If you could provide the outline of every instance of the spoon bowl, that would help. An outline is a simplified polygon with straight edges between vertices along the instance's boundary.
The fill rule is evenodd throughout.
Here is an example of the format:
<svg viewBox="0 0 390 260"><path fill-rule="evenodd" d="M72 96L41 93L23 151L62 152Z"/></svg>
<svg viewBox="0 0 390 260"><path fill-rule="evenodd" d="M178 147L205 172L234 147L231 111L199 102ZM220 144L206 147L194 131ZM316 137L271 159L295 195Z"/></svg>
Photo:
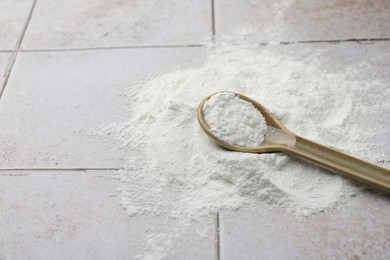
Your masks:
<svg viewBox="0 0 390 260"><path fill-rule="evenodd" d="M259 153L282 152L298 157L334 172L354 179L364 183L372 187L377 188L383 191L390 192L390 171L381 167L359 159L336 150L314 142L294 134L281 123L262 105L256 101L242 94L231 92L243 100L251 103L255 108L259 110L265 119L267 125L267 129L262 144L256 147L244 147L230 144L219 139L213 134L210 127L205 119L203 111L204 104L214 95L223 92L217 92L204 98L199 105L197 111L197 115L198 121L201 127L206 133L210 137L221 146L229 150L240 152Z"/></svg>
<svg viewBox="0 0 390 260"><path fill-rule="evenodd" d="M237 93L226 91L217 92L208 96L202 100L197 110L197 115L198 121L203 130L216 142L221 146L229 150L241 152L258 153L280 152L285 150L286 146L295 144L295 135L291 132L285 127L262 105L256 101L244 95ZM210 98L216 94L225 92L233 93L241 99L251 103L259 110L265 119L267 125L267 129L264 140L261 146L255 147L246 147L230 144L216 137L212 132L204 117L203 109L204 105Z"/></svg>

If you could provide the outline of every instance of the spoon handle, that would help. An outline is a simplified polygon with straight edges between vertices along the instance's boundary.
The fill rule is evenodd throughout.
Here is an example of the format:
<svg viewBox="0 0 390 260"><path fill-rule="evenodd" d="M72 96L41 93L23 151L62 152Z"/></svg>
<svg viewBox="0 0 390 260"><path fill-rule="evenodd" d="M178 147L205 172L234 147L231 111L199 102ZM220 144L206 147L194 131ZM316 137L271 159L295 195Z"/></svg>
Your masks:
<svg viewBox="0 0 390 260"><path fill-rule="evenodd" d="M296 142L294 146L287 147L285 152L302 158L332 171L365 183L369 185L377 188L383 191L390 192L390 170L385 169L373 164L348 155L341 152L306 139L296 135Z"/></svg>

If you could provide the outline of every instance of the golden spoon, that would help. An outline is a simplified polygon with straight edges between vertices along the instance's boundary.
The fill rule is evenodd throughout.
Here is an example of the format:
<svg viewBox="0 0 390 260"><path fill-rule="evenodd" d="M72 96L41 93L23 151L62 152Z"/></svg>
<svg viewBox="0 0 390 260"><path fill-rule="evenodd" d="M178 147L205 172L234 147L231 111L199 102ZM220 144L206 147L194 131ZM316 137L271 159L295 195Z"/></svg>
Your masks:
<svg viewBox="0 0 390 260"><path fill-rule="evenodd" d="M297 156L305 160L337 173L341 174L380 189L383 191L390 192L390 171L388 170L333 149L314 142L294 134L281 124L264 106L252 99L241 94L233 93L241 99L250 102L259 110L264 117L267 124L267 130L262 144L257 147L243 147L227 143L219 139L212 133L210 128L204 118L203 107L205 103L209 98L218 93L215 93L203 99L197 110L197 117L200 125L205 132L221 146L227 149L240 152L258 153L279 152L283 152L293 156Z"/></svg>

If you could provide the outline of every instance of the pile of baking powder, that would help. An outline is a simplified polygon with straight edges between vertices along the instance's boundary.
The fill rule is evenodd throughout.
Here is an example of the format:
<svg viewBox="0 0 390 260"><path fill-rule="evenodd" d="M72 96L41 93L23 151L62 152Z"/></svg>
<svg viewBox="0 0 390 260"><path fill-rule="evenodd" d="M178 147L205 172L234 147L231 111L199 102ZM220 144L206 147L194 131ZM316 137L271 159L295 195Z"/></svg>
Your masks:
<svg viewBox="0 0 390 260"><path fill-rule="evenodd" d="M279 55L278 48L224 42L210 47L206 61L197 67L182 69L156 76L126 90L126 96L131 112L129 122L99 129L100 134L108 133L122 141L124 148L139 151L138 156L125 157L124 168L117 177L121 180L121 204L130 215L141 214L166 214L176 218L177 225L172 234L158 234L154 237L148 237L148 246L163 239L167 248L159 250L159 255L170 248L169 238L178 236L195 220L199 221L219 211L230 211L245 207L281 207L298 216L308 216L335 206L355 193L358 188L348 180L312 165L282 154L252 154L227 151L216 145L201 129L196 118L196 109L202 99L215 92L227 90L244 94L260 102L288 128L295 133L326 145L332 146L364 159L374 160L365 141L375 134L358 126L355 120L363 110L368 114L386 104L365 104L359 94L362 89L371 87L370 83L349 81L341 74L331 74L323 72L317 67L295 61L284 55ZM156 256L151 245L149 251L142 252L139 257Z"/></svg>
<svg viewBox="0 0 390 260"><path fill-rule="evenodd" d="M265 119L261 113L254 105L247 101L240 99L238 96L231 92L222 92L214 95L204 103L203 110L204 118L214 136L226 143L243 147L256 147L262 145L267 127Z"/></svg>

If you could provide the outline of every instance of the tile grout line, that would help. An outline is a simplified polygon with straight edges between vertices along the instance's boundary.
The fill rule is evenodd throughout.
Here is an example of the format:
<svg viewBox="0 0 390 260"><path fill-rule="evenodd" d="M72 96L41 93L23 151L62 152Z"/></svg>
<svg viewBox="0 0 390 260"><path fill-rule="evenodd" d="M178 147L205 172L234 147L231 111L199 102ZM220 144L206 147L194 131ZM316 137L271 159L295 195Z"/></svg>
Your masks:
<svg viewBox="0 0 390 260"><path fill-rule="evenodd" d="M20 171L103 171L110 170L117 171L122 169L124 168L10 168L8 169L0 169L0 172Z"/></svg>
<svg viewBox="0 0 390 260"><path fill-rule="evenodd" d="M133 49L164 48L185 48L202 47L206 46L202 44L190 44L188 45L160 45L138 46L128 46L106 47L102 47L80 48L58 49L19 49L18 52L30 53L35 52L62 52L83 51L106 50ZM334 43L351 42L355 42L359 43L364 42L381 42L390 41L390 38L364 38L358 39L357 37L353 39L329 40L319 40L297 41L284 41L277 43L280 45L298 44L319 43ZM265 46L270 44L266 42L261 42L258 44ZM13 52L8 50L0 51L1 52Z"/></svg>
<svg viewBox="0 0 390 260"><path fill-rule="evenodd" d="M32 17L33 12L35 8L37 0L34 0L32 5L26 22L18 39L16 43L16 45L8 62L5 72L3 76L4 81L3 82L0 89L0 100L3 94L12 70L12 69L14 65L19 51L30 21Z"/></svg>
<svg viewBox="0 0 390 260"><path fill-rule="evenodd" d="M350 39L329 40L316 40L296 41L285 41L279 42L280 45L297 44L319 43L335 43L350 42L354 42L358 43L363 42L377 42L390 41L390 38L352 38ZM266 43L261 43L266 45L268 44Z"/></svg>
<svg viewBox="0 0 390 260"><path fill-rule="evenodd" d="M219 212L217 212L216 215L216 229L215 240L217 252L216 253L216 259L219 260L220 260L220 225Z"/></svg>
<svg viewBox="0 0 390 260"><path fill-rule="evenodd" d="M93 47L87 48L89 47L83 48L78 48L58 49L24 49L18 50L21 52L63 52L80 51L84 51L105 50L111 50L124 49L128 49L159 48L184 48L199 47L203 47L206 45L200 44L188 44L186 45L159 45L139 46L127 46L107 47Z"/></svg>

